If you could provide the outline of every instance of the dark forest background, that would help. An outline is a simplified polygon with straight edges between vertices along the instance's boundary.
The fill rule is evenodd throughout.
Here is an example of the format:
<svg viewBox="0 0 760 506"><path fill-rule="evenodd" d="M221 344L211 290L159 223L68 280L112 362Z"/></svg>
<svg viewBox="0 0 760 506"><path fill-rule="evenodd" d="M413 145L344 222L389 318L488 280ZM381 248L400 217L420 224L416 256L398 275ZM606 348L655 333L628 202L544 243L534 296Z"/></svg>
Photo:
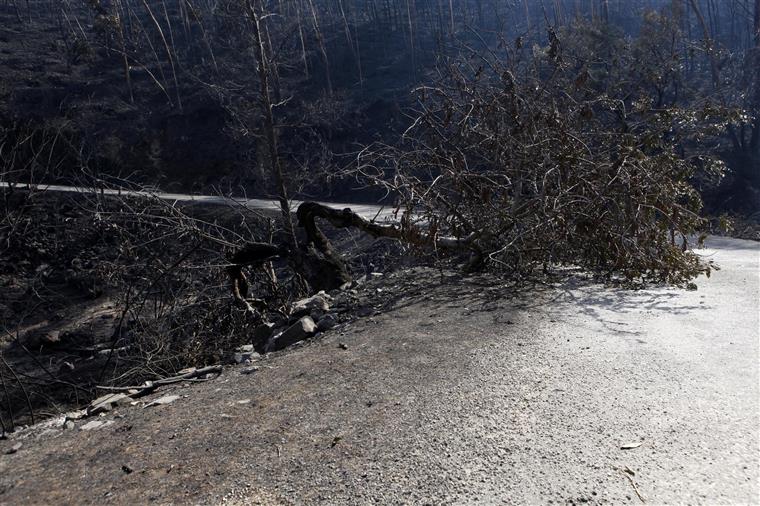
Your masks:
<svg viewBox="0 0 760 506"><path fill-rule="evenodd" d="M586 66L593 80L623 52L638 51L637 85L648 89L656 107L709 105L721 109L726 118L715 135L699 140L726 164L726 176L720 184L702 187L709 211L757 212L760 160L759 0L50 0L2 0L0 12L0 180L75 182L85 173L106 185L136 182L174 191L218 191L240 195L271 196L279 194L271 166L270 131L277 144L276 154L291 195L347 200L375 199L383 194L363 187L345 172L359 150L371 143L395 144L411 123L418 100L411 90L436 79L450 57L497 51L545 52L555 38L563 46L593 47ZM267 105L263 100L262 78L266 80Z"/></svg>

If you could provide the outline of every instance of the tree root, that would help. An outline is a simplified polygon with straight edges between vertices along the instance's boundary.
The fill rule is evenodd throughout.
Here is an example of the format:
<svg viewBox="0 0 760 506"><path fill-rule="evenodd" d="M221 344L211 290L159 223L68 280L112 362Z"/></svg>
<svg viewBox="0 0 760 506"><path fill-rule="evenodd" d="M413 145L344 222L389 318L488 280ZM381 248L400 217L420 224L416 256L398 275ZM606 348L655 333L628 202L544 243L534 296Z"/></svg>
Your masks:
<svg viewBox="0 0 760 506"><path fill-rule="evenodd" d="M328 239L317 224L317 218L325 220L337 228L355 228L374 237L395 239L418 246L428 246L437 250L464 251L474 252L478 257L483 257L476 241L477 237L474 233L465 238L456 238L439 236L434 232L424 232L404 221L400 225L375 223L362 217L348 208L339 210L314 202L303 202L297 209L298 226L304 229L307 243L291 248L265 243L247 243L230 257L231 265L226 269L230 278L232 293L237 302L254 311L246 299L249 287L243 268L247 266L257 268L273 258L290 258L293 269L305 279L313 291L337 289L352 280L346 262L335 250Z"/></svg>

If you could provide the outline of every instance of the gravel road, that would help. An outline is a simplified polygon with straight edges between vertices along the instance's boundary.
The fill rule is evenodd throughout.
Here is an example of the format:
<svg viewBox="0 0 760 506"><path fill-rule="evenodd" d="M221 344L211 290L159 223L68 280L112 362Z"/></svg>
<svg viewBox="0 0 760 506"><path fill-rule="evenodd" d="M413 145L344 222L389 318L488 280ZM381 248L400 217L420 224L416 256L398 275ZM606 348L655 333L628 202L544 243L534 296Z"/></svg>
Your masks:
<svg viewBox="0 0 760 506"><path fill-rule="evenodd" d="M1 443L4 451L18 440L24 444L15 454L0 456L0 504L462 504L640 504L760 504L758 304L760 297L760 244L712 237L706 251L723 269L698 281L698 291L663 288L629 291L571 282L520 295L479 279L430 279L427 286L398 281L400 297L393 308L261 361L257 372L245 376L234 366L214 381L162 391L183 396L172 404L149 408L127 407L104 417L116 423L95 431L47 429Z"/></svg>

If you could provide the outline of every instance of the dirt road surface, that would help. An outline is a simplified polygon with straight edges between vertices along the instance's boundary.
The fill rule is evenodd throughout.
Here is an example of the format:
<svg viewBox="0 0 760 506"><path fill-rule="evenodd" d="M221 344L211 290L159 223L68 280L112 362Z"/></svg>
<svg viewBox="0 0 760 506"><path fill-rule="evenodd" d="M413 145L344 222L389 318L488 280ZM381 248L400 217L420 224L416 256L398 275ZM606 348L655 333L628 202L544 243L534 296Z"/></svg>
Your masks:
<svg viewBox="0 0 760 506"><path fill-rule="evenodd" d="M572 282L513 297L502 287L476 279L430 279L428 285L399 284L400 297L392 309L331 332L311 342L258 361L254 374L241 374L242 367L229 367L217 380L160 391L182 396L171 404L153 407L127 406L100 419L115 422L96 430L64 429L30 430L0 444L3 453L19 442L23 445L15 453L0 455L0 504L617 504L760 504L758 305L760 298L760 248L757 242L712 238L705 252L723 268L709 279L699 279L697 291L663 288L628 291Z"/></svg>
<svg viewBox="0 0 760 506"><path fill-rule="evenodd" d="M72 186L45 184L36 184L31 187L36 191L42 191L64 193L91 193L95 192L110 196L135 196L159 198L163 200L204 205L244 206L250 209L265 211L279 211L280 205L277 200L253 198L231 197L220 195L197 195L147 190L133 190L106 188L98 189ZM386 219L393 220L394 216L394 208L389 206L382 206L370 204L341 203L331 202L318 202L322 204L337 209L351 208L354 212L368 219L382 221ZM11 185L22 190L28 189L29 185L25 183L0 181L0 188L6 188ZM291 209L295 210L304 201L296 200L290 200Z"/></svg>

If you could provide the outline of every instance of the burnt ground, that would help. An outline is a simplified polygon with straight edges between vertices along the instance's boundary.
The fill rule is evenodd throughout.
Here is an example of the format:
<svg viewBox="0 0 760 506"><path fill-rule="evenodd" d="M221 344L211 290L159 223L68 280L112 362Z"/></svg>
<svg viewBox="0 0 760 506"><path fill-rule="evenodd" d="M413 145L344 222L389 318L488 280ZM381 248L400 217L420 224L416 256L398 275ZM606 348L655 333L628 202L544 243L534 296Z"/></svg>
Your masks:
<svg viewBox="0 0 760 506"><path fill-rule="evenodd" d="M31 193L18 190L1 194L5 213L0 226L0 369L3 381L0 415L7 430L84 406L98 394L95 385L128 385L172 375L185 367L230 362L237 347L251 342L251 333L259 322L234 305L225 272L226 254L247 240L268 240L270 215L231 206L212 206L141 198L55 193ZM340 250L349 252L356 279L374 271L391 271L416 261L398 261L396 245L334 230L329 232ZM255 296L264 296L275 309L289 302L289 273L283 262L274 265L280 273L284 293L256 292L261 287L255 274L251 279ZM346 321L366 310L364 301L348 293L335 320ZM205 238L212 235L229 243L223 245Z"/></svg>
<svg viewBox="0 0 760 506"><path fill-rule="evenodd" d="M154 395L179 394L172 404L143 408L141 402L115 410L99 419L111 423L87 432L78 420L70 430L51 424L19 432L1 446L11 453L0 457L0 502L7 504L366 504L378 503L454 504L639 504L755 504L759 501L758 380L758 246L755 242L713 238L704 252L723 268L708 279L699 279L697 291L663 288L622 290L569 279L521 294L489 278L465 278L429 269L384 276L361 288L370 294L392 290L399 296L381 310L300 345L256 361L254 366L227 367L219 378L199 384L167 388Z"/></svg>

